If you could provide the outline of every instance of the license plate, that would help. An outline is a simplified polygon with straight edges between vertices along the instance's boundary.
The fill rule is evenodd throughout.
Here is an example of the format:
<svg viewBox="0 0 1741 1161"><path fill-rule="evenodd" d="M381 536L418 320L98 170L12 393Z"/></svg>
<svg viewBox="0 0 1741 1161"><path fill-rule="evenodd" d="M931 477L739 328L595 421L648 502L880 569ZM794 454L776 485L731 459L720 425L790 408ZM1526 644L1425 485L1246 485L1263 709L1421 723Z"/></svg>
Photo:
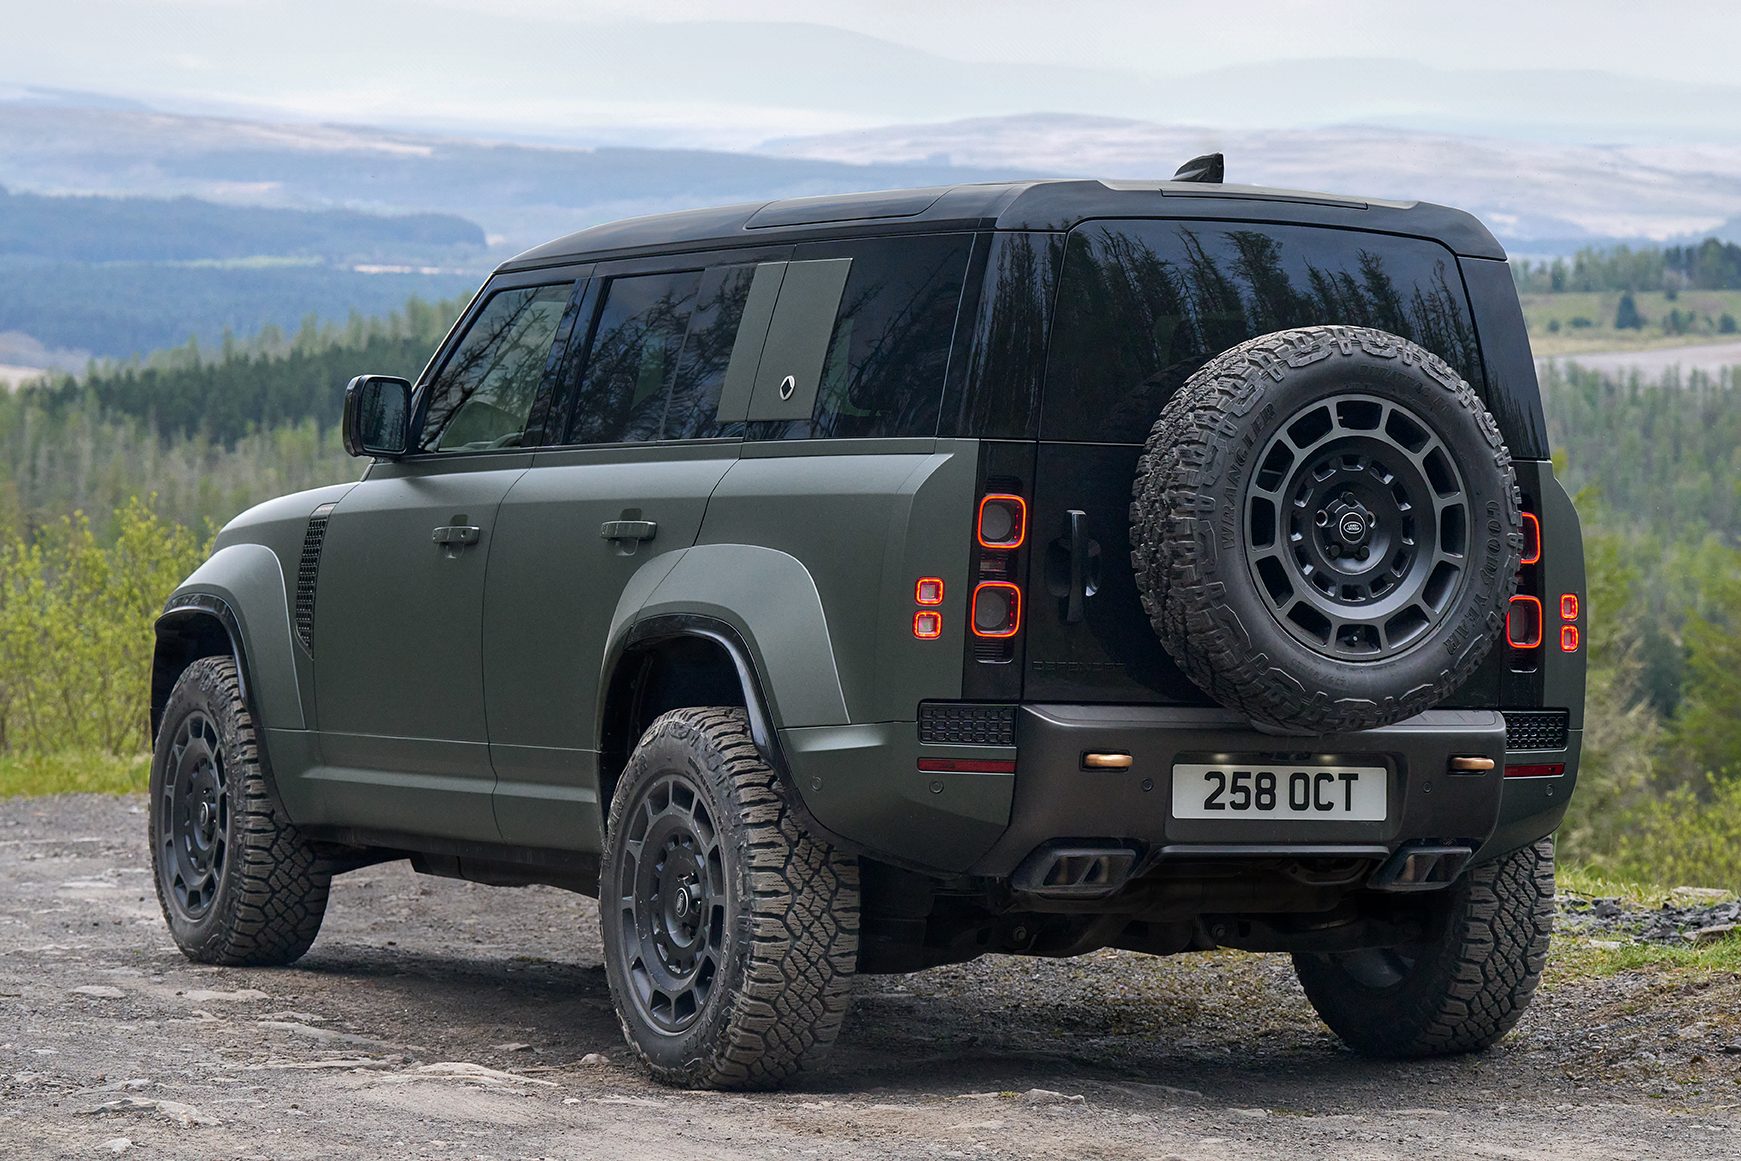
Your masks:
<svg viewBox="0 0 1741 1161"><path fill-rule="evenodd" d="M1178 764L1172 768L1172 815L1181 819L1272 819L1342 821L1377 821L1387 818L1387 770L1382 767L1352 766L1266 766L1260 763Z"/></svg>

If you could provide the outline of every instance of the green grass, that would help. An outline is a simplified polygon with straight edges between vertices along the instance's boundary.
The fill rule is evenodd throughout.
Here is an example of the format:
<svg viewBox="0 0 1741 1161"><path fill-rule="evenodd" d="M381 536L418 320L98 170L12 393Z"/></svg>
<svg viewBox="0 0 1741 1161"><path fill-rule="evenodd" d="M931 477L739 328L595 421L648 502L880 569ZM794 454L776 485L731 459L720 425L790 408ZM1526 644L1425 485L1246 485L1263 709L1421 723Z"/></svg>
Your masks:
<svg viewBox="0 0 1741 1161"><path fill-rule="evenodd" d="M1741 935L1733 934L1710 943L1695 945L1675 945L1631 941L1621 937L1607 938L1562 934L1555 937L1544 982L1548 986L1584 979L1603 979L1630 972L1649 970L1674 976L1741 975Z"/></svg>
<svg viewBox="0 0 1741 1161"><path fill-rule="evenodd" d="M70 752L46 755L0 755L0 798L69 793L142 793L146 788L150 760L149 755L114 755L99 753Z"/></svg>
<svg viewBox="0 0 1741 1161"><path fill-rule="evenodd" d="M1720 333L1717 322L1726 313L1741 321L1741 291L1688 291L1682 291L1673 302L1662 292L1638 292L1633 297L1646 322L1642 329L1615 330L1614 323L1622 293L1616 292L1529 293L1521 296L1530 338L1537 355L1567 355L1588 352L1685 345L1691 343L1741 341L1741 333ZM1663 320L1673 309L1698 316L1688 333L1674 334L1664 329ZM1590 326L1573 326L1577 319L1587 320Z"/></svg>

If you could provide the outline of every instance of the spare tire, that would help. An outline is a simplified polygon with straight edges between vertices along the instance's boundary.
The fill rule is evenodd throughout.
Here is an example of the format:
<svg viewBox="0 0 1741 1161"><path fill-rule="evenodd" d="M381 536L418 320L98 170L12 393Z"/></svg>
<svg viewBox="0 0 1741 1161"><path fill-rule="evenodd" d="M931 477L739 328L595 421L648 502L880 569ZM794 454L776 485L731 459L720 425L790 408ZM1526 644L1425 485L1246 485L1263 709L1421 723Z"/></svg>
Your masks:
<svg viewBox="0 0 1741 1161"><path fill-rule="evenodd" d="M1284 331L1249 340L1205 364L1162 409L1139 466L1131 511L1133 563L1143 605L1164 647L1187 674L1212 698L1258 722L1292 732L1323 734L1377 727L1415 715L1450 696L1480 664L1500 631L1516 584L1522 541L1520 503L1511 458L1494 420L1469 385L1436 355L1398 336L1364 327L1326 326Z"/></svg>

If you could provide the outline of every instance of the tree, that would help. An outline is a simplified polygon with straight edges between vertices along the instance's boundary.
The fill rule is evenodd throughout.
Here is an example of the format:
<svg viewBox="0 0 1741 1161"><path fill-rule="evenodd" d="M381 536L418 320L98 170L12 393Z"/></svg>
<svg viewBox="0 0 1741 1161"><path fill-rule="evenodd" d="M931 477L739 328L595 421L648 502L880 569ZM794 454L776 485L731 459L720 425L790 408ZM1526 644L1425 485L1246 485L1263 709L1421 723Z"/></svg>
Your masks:
<svg viewBox="0 0 1741 1161"><path fill-rule="evenodd" d="M1644 319L1637 306L1634 297L1630 291L1622 294L1618 307L1615 324L1616 329L1642 329L1644 325Z"/></svg>

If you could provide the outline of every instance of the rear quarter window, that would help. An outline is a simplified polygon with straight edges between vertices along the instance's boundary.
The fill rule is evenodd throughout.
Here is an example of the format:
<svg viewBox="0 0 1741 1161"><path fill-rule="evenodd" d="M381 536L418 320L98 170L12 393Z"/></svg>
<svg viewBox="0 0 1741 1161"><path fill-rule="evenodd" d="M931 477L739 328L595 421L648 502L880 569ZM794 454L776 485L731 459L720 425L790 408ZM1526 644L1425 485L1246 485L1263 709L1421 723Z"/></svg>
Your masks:
<svg viewBox="0 0 1741 1161"><path fill-rule="evenodd" d="M752 439L864 438L935 435L972 240L971 235L933 235L799 246L797 260L850 259L850 265L821 370L813 413L808 419L751 422Z"/></svg>
<svg viewBox="0 0 1741 1161"><path fill-rule="evenodd" d="M1295 327L1332 323L1373 327L1411 339L1440 356L1480 390L1484 385L1479 350L1456 260L1443 246L1424 240L1312 227L1156 221L1091 222L1075 229L1067 244L1044 392L1041 438L1052 441L1142 443L1166 401L1213 356L1251 337Z"/></svg>

